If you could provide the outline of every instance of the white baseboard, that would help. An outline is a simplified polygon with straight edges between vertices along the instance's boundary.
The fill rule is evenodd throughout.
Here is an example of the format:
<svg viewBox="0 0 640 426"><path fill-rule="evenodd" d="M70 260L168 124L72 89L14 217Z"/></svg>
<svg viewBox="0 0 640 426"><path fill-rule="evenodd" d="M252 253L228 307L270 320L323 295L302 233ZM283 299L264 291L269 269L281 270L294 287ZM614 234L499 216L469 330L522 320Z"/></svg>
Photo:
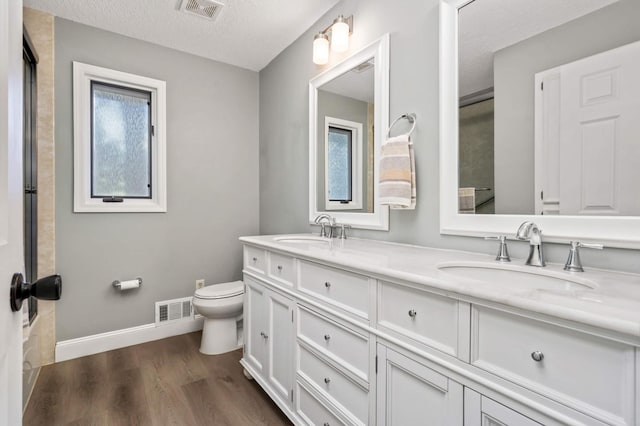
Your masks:
<svg viewBox="0 0 640 426"><path fill-rule="evenodd" d="M55 349L55 362L63 361L85 356L147 342L187 333L197 331L202 329L204 320L199 314L192 320L185 320L163 325L157 327L154 323L73 339L57 342Z"/></svg>

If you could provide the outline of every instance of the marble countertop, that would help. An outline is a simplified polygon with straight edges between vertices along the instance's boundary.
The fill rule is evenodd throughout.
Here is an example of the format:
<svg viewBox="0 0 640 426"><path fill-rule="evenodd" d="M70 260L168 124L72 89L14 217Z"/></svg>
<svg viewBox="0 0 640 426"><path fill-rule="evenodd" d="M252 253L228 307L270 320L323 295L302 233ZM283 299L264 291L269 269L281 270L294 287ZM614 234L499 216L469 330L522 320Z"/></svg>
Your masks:
<svg viewBox="0 0 640 426"><path fill-rule="evenodd" d="M632 341L640 346L640 275L606 270L585 268L585 272L568 272L563 270L563 265L549 264L543 268L525 266L523 259L513 259L508 265L494 261L494 256L455 250L440 249L353 238L345 240L307 241L302 240L278 241L283 235L240 237L241 242L288 253L294 256L326 262L347 268L412 282L443 290L452 296L464 295L588 325L623 334L632 337ZM447 265L464 268L489 268L490 274L498 267L498 273L490 280L458 276L448 272L456 269L441 268ZM504 274L500 270L509 270L525 274L521 281L508 273ZM536 286L535 281L542 282L547 276L552 285ZM535 274L534 284L528 283L529 274ZM298 234L304 239L311 234Z"/></svg>

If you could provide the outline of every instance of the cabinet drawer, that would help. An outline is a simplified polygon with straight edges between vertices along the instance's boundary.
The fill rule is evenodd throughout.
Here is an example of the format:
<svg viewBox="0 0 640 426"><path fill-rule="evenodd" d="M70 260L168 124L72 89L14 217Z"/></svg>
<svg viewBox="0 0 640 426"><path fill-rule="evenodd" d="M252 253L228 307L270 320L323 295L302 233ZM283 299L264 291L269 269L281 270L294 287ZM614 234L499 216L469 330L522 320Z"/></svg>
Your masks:
<svg viewBox="0 0 640 426"><path fill-rule="evenodd" d="M368 391L354 382L303 347L299 345L299 373L309 381L315 384L327 398L334 400L336 404L340 405L353 416L358 419L360 423L364 425L368 424Z"/></svg>
<svg viewBox="0 0 640 426"><path fill-rule="evenodd" d="M307 262L301 262L301 269L300 290L323 300L366 319L369 319L369 281L367 277L360 275Z"/></svg>
<svg viewBox="0 0 640 426"><path fill-rule="evenodd" d="M296 281L296 274L294 260L292 257L271 252L270 254L269 271L269 276L274 279L286 285L293 286Z"/></svg>
<svg viewBox="0 0 640 426"><path fill-rule="evenodd" d="M631 346L562 327L475 305L472 314L472 364L538 392L607 423L623 425L634 425L634 350Z"/></svg>
<svg viewBox="0 0 640 426"><path fill-rule="evenodd" d="M310 345L345 367L364 380L368 382L369 360L369 341L367 337L328 319L321 317L317 314L299 305L298 310L298 338Z"/></svg>
<svg viewBox="0 0 640 426"><path fill-rule="evenodd" d="M266 272L267 263L266 258L267 258L266 251L261 249L249 246L244 246L244 265L245 269L258 273L262 274Z"/></svg>
<svg viewBox="0 0 640 426"><path fill-rule="evenodd" d="M458 324L459 302L439 295L388 282L380 281L378 285L378 325L391 330L426 345L455 356L458 356Z"/></svg>
<svg viewBox="0 0 640 426"><path fill-rule="evenodd" d="M319 401L306 389L299 383L297 383L297 392L296 409L299 415L310 425L323 426L327 426L346 425L338 418L333 413Z"/></svg>

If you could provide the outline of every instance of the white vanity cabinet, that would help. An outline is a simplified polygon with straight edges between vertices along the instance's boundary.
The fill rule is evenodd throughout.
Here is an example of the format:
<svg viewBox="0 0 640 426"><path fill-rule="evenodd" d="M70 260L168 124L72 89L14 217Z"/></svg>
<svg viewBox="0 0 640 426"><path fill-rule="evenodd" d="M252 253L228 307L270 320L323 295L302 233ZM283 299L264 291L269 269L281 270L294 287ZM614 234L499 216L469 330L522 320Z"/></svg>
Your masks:
<svg viewBox="0 0 640 426"><path fill-rule="evenodd" d="M259 244L261 237L248 237L245 243L245 346L242 364L295 424L332 425L379 425L526 426L545 425L636 426L640 424L640 339L630 335L564 319L467 294L448 291L441 283L415 280L405 275L389 273L372 260L370 272L360 264L352 268L327 258L338 258L339 251L329 245L325 257L315 258L319 245L305 251ZM367 258L366 242L352 244L365 250L357 259ZM380 242L372 251L372 255L380 255ZM447 261L446 255L438 252L438 262ZM416 248L404 249L404 257ZM389 250L400 250L391 244ZM403 258L398 264L407 265Z"/></svg>
<svg viewBox="0 0 640 426"><path fill-rule="evenodd" d="M469 388L464 388L464 426L502 426L506 425L523 426L541 426L541 424L519 413L480 394Z"/></svg>
<svg viewBox="0 0 640 426"><path fill-rule="evenodd" d="M244 337L244 355L243 360L245 368L268 392L280 406L291 407L293 400L293 372L291 368L293 360L294 325L293 320L293 304L292 300L268 288L258 281L245 276L244 280L245 284L244 321L245 330Z"/></svg>
<svg viewBox="0 0 640 426"><path fill-rule="evenodd" d="M391 349L379 344L377 352L378 360L377 391L377 424L392 426L400 426L418 424L430 425L463 426L463 386L444 375L426 366Z"/></svg>

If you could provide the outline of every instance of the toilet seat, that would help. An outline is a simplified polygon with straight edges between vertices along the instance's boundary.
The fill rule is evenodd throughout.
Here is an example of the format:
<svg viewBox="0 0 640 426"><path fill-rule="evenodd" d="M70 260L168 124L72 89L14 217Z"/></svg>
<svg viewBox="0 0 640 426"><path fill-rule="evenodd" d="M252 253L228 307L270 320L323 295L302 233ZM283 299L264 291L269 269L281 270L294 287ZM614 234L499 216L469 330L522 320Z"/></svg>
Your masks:
<svg viewBox="0 0 640 426"><path fill-rule="evenodd" d="M244 292L244 285L243 281L234 281L236 282L231 282L207 286L200 289L196 290L194 296L199 299L220 299L227 298L239 295Z"/></svg>

